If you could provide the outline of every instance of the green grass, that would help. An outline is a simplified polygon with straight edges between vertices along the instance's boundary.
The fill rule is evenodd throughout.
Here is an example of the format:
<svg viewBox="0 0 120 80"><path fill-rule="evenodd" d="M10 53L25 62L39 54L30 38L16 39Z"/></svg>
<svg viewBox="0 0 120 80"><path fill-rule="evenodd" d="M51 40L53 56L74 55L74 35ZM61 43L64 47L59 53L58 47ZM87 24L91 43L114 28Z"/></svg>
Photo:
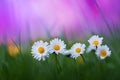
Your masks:
<svg viewBox="0 0 120 80"><path fill-rule="evenodd" d="M84 54L83 55L85 59L85 63L79 63L73 59L62 55L58 55L56 61L56 55L52 54L51 56L44 61L38 61L34 59L30 53L30 48L31 46L28 47L27 50L15 56L10 56L7 51L6 46L6 45L1 44L0 49L0 80L104 80L119 80L120 78L120 38L114 38L110 37L112 38L105 38L104 40L104 44L107 44L110 48L112 52L112 55L104 60L100 60L95 56L94 52L92 52L89 54L86 53Z"/></svg>

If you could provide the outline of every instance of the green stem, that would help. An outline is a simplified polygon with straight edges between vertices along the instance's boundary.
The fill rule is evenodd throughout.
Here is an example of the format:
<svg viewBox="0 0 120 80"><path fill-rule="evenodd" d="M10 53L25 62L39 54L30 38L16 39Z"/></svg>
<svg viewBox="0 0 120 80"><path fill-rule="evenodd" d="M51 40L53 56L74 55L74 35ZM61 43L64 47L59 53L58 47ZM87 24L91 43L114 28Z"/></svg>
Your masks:
<svg viewBox="0 0 120 80"><path fill-rule="evenodd" d="M83 58L84 64L86 62L84 57L81 53L82 60Z"/></svg>
<svg viewBox="0 0 120 80"><path fill-rule="evenodd" d="M62 71L61 70L61 65L60 64L57 56L59 56L55 53L54 52L55 56L56 64L58 72Z"/></svg>

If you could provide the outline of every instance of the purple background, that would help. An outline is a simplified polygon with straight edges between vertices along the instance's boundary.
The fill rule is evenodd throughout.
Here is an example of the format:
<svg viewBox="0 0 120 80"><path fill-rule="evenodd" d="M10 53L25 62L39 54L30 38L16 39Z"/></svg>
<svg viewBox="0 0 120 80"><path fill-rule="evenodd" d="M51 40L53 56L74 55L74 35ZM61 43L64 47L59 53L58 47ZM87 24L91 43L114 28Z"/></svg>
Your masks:
<svg viewBox="0 0 120 80"><path fill-rule="evenodd" d="M48 36L48 34L52 37L58 36L64 31L67 38L71 39L72 36L81 37L81 36L88 35L94 32L94 33L98 34L102 32L103 33L104 31L104 34L110 34L110 30L115 31L119 28L120 20L120 0L0 0L0 40L3 40L5 36L8 40L9 38L16 39L17 39L20 34L22 40L26 39L47 38Z"/></svg>

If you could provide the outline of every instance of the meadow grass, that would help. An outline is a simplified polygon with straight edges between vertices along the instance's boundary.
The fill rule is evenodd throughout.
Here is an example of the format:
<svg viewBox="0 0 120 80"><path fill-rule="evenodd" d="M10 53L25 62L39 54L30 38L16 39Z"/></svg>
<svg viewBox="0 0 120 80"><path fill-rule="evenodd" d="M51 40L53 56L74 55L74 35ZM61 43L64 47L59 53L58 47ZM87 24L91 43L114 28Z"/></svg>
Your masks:
<svg viewBox="0 0 120 80"><path fill-rule="evenodd" d="M105 36L104 41L104 43L108 45L110 48L112 52L112 55L104 60L99 60L94 53L96 53L93 51L90 53L89 54L85 53L83 55L85 62L80 62L71 58L60 54L57 57L57 61L56 59L56 55L52 54L44 61L38 61L33 58L30 52L31 52L31 45L24 51L14 56L10 56L7 50L7 48L5 44L1 44L0 47L0 80L104 80L119 80L120 78L120 39L119 37L117 37L111 38L113 37L107 38ZM70 46L71 46L68 42L67 44Z"/></svg>

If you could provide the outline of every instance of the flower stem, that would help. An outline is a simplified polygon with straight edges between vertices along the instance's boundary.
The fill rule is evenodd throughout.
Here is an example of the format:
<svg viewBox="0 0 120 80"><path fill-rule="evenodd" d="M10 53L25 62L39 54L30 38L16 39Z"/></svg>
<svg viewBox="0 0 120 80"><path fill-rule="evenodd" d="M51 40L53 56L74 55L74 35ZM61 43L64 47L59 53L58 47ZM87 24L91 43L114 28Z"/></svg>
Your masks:
<svg viewBox="0 0 120 80"><path fill-rule="evenodd" d="M84 57L81 53L82 60L83 58L84 64L86 62Z"/></svg>
<svg viewBox="0 0 120 80"><path fill-rule="evenodd" d="M60 64L56 53L54 53L55 55L56 64L58 72L62 71L61 70L61 65Z"/></svg>

